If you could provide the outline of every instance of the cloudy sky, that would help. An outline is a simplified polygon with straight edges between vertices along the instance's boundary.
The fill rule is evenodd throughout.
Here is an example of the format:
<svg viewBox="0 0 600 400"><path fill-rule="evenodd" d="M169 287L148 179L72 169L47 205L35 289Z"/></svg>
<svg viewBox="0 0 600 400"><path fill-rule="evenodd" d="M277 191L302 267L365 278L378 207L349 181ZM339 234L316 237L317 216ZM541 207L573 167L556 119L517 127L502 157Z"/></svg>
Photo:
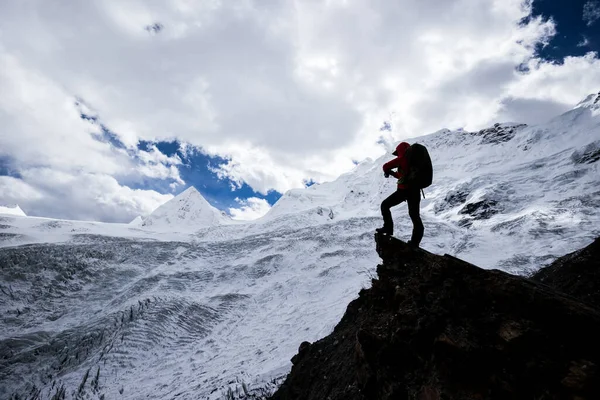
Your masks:
<svg viewBox="0 0 600 400"><path fill-rule="evenodd" d="M539 123L567 110L588 94L600 90L600 1L520 0L226 0L4 0L0 2L0 204L19 204L28 215L91 220L126 222L149 212L193 184L213 205L242 220L263 215L286 190L336 178L362 160L383 155L385 144L447 128L477 129L499 121Z"/></svg>

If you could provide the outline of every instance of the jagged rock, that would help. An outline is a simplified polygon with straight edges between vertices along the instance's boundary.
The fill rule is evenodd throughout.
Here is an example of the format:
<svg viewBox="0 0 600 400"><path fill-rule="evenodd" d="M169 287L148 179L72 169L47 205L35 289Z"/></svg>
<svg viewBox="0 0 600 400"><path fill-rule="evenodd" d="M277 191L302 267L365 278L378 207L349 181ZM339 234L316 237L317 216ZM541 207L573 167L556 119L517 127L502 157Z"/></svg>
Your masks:
<svg viewBox="0 0 600 400"><path fill-rule="evenodd" d="M298 351L298 355L297 353L291 360L292 364L295 364L299 362L303 356L307 353L311 343L307 341L305 341L300 344Z"/></svg>
<svg viewBox="0 0 600 400"><path fill-rule="evenodd" d="M600 141L596 141L591 143L582 149L580 150L576 150L571 156L571 160L576 164L590 164L596 162L600 159Z"/></svg>
<svg viewBox="0 0 600 400"><path fill-rule="evenodd" d="M467 188L461 188L463 187L453 190L447 193L443 201L435 204L434 212L437 214L464 203L469 195Z"/></svg>
<svg viewBox="0 0 600 400"><path fill-rule="evenodd" d="M600 237L587 247L562 257L553 262L550 266L544 268L537 272L532 278L563 292L568 294L597 309L600 309Z"/></svg>
<svg viewBox="0 0 600 400"><path fill-rule="evenodd" d="M457 222L457 225L463 228L471 228L473 223L473 220L471 219L462 219Z"/></svg>
<svg viewBox="0 0 600 400"><path fill-rule="evenodd" d="M318 215L323 216L324 216L326 213L329 218L330 219L334 219L334 216L333 209L329 209L321 207L318 207L316 212L317 212Z"/></svg>
<svg viewBox="0 0 600 400"><path fill-rule="evenodd" d="M481 144L496 144L506 142L512 139L516 134L520 130L526 127L526 124L504 124L496 123L493 127L481 130L473 134L477 136L482 136Z"/></svg>
<svg viewBox="0 0 600 400"><path fill-rule="evenodd" d="M371 289L362 289L358 298L350 303L343 318L330 335L304 348L302 357L296 359L289 376L272 398L276 400L299 399L530 399L600 399L600 348L597 344L600 333L600 313L574 298L563 294L540 282L494 270L484 270L451 256L437 256L422 250L414 250L398 239L380 237L377 241L377 250L384 262L377 268L378 278L373 280ZM554 264L549 270L557 276L573 268L570 263L585 259L597 266L598 254L584 251L564 258L561 264Z"/></svg>
<svg viewBox="0 0 600 400"><path fill-rule="evenodd" d="M502 208L497 201L489 199L485 199L474 203L467 203L459 212L459 214L467 214L471 216L476 220L489 219L494 215L502 211Z"/></svg>

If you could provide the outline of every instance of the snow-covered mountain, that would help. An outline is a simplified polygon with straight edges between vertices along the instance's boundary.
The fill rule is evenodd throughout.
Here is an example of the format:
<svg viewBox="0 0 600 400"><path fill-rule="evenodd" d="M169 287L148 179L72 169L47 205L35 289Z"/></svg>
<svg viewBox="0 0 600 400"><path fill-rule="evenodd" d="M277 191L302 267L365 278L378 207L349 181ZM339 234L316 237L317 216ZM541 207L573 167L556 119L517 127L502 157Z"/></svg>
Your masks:
<svg viewBox="0 0 600 400"><path fill-rule="evenodd" d="M211 206L201 194L194 187L190 187L183 192L159 207L143 220L141 226L149 228L175 231L184 230L184 231L210 227L225 223L229 220L226 214Z"/></svg>
<svg viewBox="0 0 600 400"><path fill-rule="evenodd" d="M20 205L13 204L15 205L0 205L0 215L12 215L26 217L26 215L23 211L19 206Z"/></svg>
<svg viewBox="0 0 600 400"><path fill-rule="evenodd" d="M383 177L381 165L393 156L383 154L379 159L365 161L337 180L287 192L261 220L233 224L192 188L160 207L140 224L107 224L0 215L0 356L0 398L34 393L40 398L102 398L225 398L229 389L240 392L265 389L290 369L289 360L303 340L313 341L329 333L360 288L368 285L378 259L373 247L373 230L381 224L379 205L395 188L395 181ZM421 205L426 234L421 246L435 253L449 253L486 268L497 268L526 275L557 257L589 244L600 232L600 94L591 96L570 111L542 125L498 124L477 132L443 130L411 141L426 144L434 162L434 181ZM411 228L405 204L393 209L397 237L408 239Z"/></svg>
<svg viewBox="0 0 600 400"><path fill-rule="evenodd" d="M597 162L600 158L600 93L589 97L572 110L551 120L547 124L529 127L523 124L496 124L492 127L475 132L442 130L430 135L407 141L411 143L417 141L427 146L434 164L434 184L426 190L421 205L426 231L423 246L434 251L456 254L479 265L502 268L516 272L535 269L540 263L584 245L599 235L600 179ZM384 181L381 166L393 156L385 155L373 162L366 161L333 182L290 191L279 200L261 222L293 219L296 224L324 222L366 216L378 217L380 202L395 189L393 180ZM405 204L394 209L398 235L407 239L411 232Z"/></svg>
<svg viewBox="0 0 600 400"><path fill-rule="evenodd" d="M142 216L138 216L132 220L129 224L130 226L137 227L141 227L144 221L143 217Z"/></svg>
<svg viewBox="0 0 600 400"><path fill-rule="evenodd" d="M597 111L600 111L600 92L596 94L591 94L587 96L584 100L577 104L575 108L587 108L591 109L594 113L594 115L598 115Z"/></svg>

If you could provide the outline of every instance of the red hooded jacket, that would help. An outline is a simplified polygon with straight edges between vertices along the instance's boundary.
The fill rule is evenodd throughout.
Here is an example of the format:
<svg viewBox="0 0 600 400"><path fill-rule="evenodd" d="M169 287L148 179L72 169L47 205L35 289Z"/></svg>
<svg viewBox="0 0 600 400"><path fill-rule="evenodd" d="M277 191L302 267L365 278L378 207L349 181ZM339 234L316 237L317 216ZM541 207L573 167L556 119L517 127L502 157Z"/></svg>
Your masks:
<svg viewBox="0 0 600 400"><path fill-rule="evenodd" d="M401 142L396 149L392 154L398 157L388 162L383 165L383 169L384 171L398 179L398 189L407 189L406 185L403 184L404 180L404 176L408 173L408 161L405 156L405 152L411 146L406 142ZM392 171L393 168L398 168L397 172Z"/></svg>

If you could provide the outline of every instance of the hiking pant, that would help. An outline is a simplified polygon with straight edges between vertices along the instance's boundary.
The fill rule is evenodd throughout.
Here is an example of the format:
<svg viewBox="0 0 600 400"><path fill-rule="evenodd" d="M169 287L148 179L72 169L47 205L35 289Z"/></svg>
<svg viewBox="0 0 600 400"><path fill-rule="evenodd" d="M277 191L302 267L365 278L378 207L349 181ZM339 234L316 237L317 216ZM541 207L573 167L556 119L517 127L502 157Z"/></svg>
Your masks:
<svg viewBox="0 0 600 400"><path fill-rule="evenodd" d="M420 206L421 194L418 189L399 189L392 194L381 203L381 211L384 221L384 228L393 234L393 220L390 208L395 206L407 200L409 215L413 224L413 228L411 242L412 243L418 246L423 238L424 228L420 215Z"/></svg>

